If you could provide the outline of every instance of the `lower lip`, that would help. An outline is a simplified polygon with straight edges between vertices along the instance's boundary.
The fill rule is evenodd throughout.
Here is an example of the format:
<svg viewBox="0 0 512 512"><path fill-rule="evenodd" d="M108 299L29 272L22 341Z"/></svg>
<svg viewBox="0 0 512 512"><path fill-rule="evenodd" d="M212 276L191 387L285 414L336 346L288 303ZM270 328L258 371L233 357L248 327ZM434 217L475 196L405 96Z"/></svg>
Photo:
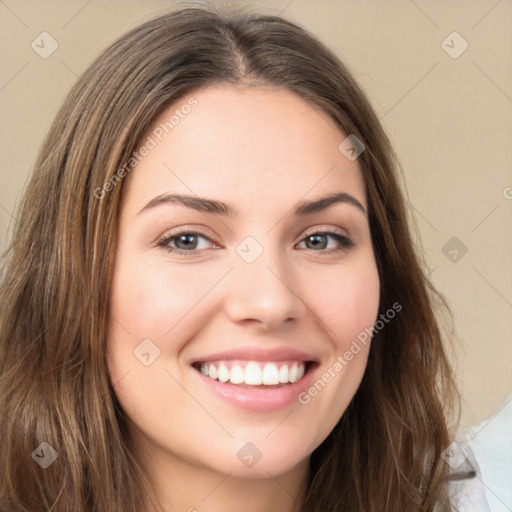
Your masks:
<svg viewBox="0 0 512 512"><path fill-rule="evenodd" d="M316 365L311 367L305 375L298 381L294 383L287 384L281 387L268 389L266 386L255 386L252 388L242 387L228 382L223 383L205 376L195 369L192 369L209 388L227 402L236 407L259 412L270 412L280 410L290 406L294 403L298 403L298 396L310 386Z"/></svg>

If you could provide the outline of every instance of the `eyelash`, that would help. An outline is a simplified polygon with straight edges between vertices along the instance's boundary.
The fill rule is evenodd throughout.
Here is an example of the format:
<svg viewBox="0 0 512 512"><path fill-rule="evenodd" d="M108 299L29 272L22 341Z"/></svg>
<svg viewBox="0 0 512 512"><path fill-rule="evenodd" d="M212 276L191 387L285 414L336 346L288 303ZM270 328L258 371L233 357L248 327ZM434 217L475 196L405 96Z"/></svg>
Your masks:
<svg viewBox="0 0 512 512"><path fill-rule="evenodd" d="M305 249L317 253L330 254L334 252L338 252L347 251L356 244L351 239L341 232L335 231L320 231L322 230L309 233L298 243L301 243L309 237L318 236L330 236L341 246L334 249L317 251L313 249ZM211 239L202 233L194 231L187 231L183 231L169 234L158 240L155 245L171 253L188 256L200 254L201 250L195 250L185 251L169 246L170 242L184 235L191 235L201 237L211 242Z"/></svg>

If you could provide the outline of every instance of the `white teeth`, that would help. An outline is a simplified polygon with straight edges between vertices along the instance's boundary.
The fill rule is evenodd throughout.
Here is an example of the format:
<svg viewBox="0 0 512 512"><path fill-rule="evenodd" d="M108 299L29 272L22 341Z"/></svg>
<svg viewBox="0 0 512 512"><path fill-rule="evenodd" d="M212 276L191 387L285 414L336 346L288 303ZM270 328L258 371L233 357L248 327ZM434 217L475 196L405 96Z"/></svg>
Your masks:
<svg viewBox="0 0 512 512"><path fill-rule="evenodd" d="M279 382L278 370L276 365L272 363L265 365L263 372L263 385L277 385Z"/></svg>
<svg viewBox="0 0 512 512"><path fill-rule="evenodd" d="M252 362L247 365L245 371L245 383L251 385L262 385L262 372L260 366L256 363Z"/></svg>
<svg viewBox="0 0 512 512"><path fill-rule="evenodd" d="M234 384L239 384L244 382L245 374L243 368L239 365L234 365L231 369L230 378L230 382Z"/></svg>
<svg viewBox="0 0 512 512"><path fill-rule="evenodd" d="M228 381L230 377L230 373L226 366L224 365L220 365L218 371L218 380L222 383L223 383Z"/></svg>
<svg viewBox="0 0 512 512"><path fill-rule="evenodd" d="M222 383L229 382L233 384L244 384L255 386L266 385L270 386L275 385L293 383L301 379L305 373L305 363L301 362L297 362L283 364L274 362L266 363L259 363L251 361L245 364L245 369L243 364L234 364L230 370L228 366L225 362L215 363L201 363L200 370L202 374Z"/></svg>
<svg viewBox="0 0 512 512"><path fill-rule="evenodd" d="M297 363L293 363L293 364L290 369L289 376L289 381L293 383L297 381L297 372L298 368Z"/></svg>
<svg viewBox="0 0 512 512"><path fill-rule="evenodd" d="M289 369L287 365L284 365L280 368L279 373L279 382L282 383L287 383L289 382L288 378L289 374Z"/></svg>

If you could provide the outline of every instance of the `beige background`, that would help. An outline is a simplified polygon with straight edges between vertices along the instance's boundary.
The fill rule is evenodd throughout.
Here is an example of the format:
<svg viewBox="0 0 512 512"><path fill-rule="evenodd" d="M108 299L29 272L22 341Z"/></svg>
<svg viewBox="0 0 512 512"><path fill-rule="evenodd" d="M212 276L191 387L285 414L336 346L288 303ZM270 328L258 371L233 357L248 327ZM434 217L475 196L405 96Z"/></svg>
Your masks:
<svg viewBox="0 0 512 512"><path fill-rule="evenodd" d="M243 3L276 15L280 13L313 31L347 63L368 94L396 148L406 175L410 206L424 244L432 280L447 297L454 311L459 340L457 370L464 397L464 424L473 425L495 414L512 389L512 154L512 3L508 1L402 1L269 0ZM100 50L133 26L167 10L175 2L153 1L88 0L72 1L0 0L0 41L2 65L0 71L1 146L0 197L0 236L5 245L15 208L44 135L69 88ZM58 49L46 59L41 58L30 45L45 30L58 42ZM442 42L456 30L469 45L466 51L454 59L443 49ZM454 263L441 250L452 237L457 237L469 251ZM446 43L459 51L462 41L450 36Z"/></svg>

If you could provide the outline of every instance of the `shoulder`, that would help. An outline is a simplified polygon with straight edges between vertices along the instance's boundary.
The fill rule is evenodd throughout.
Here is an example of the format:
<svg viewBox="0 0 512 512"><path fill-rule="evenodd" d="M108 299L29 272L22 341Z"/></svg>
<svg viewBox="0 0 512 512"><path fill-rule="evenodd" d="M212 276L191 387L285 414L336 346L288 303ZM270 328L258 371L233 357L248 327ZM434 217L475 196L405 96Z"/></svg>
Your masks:
<svg viewBox="0 0 512 512"><path fill-rule="evenodd" d="M491 512L488 503L486 495L486 489L482 478L482 474L474 453L466 436L460 436L451 444L447 453L445 459L451 468L450 475L454 479L449 481L448 487L453 511L462 512Z"/></svg>
<svg viewBox="0 0 512 512"><path fill-rule="evenodd" d="M476 478L480 481L473 483L467 482L461 490L462 495L470 497L477 492L477 485L486 495L488 507L481 510L496 512L512 511L512 434L512 392L489 418L468 430L467 434L462 440L462 445L469 453L469 460L476 466L477 472ZM471 512L477 508L464 508L460 507L460 512Z"/></svg>

